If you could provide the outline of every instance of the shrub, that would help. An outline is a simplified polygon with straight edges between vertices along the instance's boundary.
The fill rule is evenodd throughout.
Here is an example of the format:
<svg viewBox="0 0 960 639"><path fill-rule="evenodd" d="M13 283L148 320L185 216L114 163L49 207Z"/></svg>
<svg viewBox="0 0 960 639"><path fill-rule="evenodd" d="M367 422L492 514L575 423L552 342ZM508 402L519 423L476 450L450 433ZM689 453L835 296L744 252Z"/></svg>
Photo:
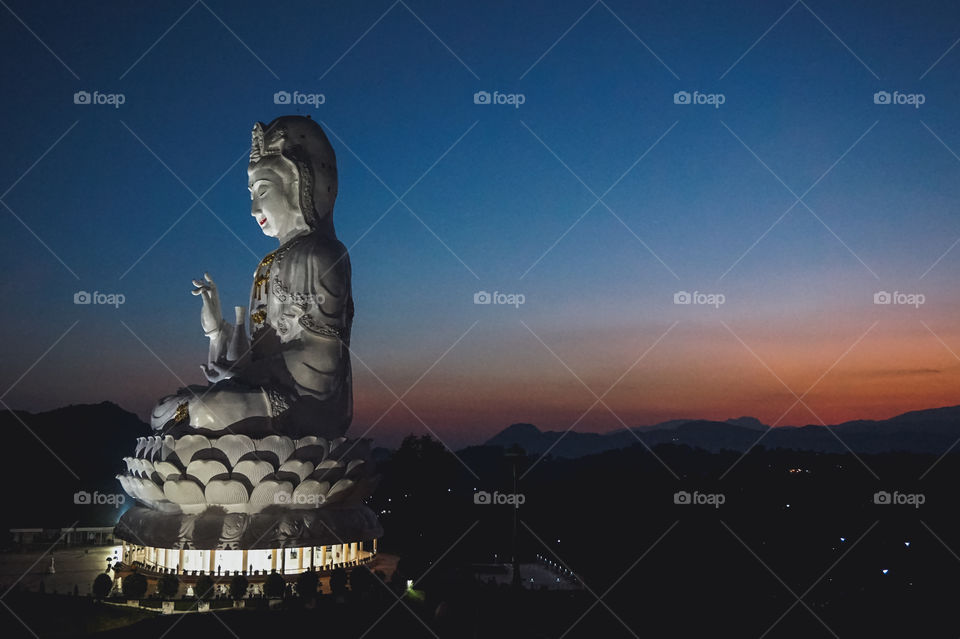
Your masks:
<svg viewBox="0 0 960 639"><path fill-rule="evenodd" d="M297 579L297 591L300 597L305 598L312 598L316 596L319 579L317 573L312 570L308 570L300 573Z"/></svg>
<svg viewBox="0 0 960 639"><path fill-rule="evenodd" d="M237 600L243 599L248 590L249 584L247 577L238 574L232 577L230 584L230 595L232 599Z"/></svg>
<svg viewBox="0 0 960 639"><path fill-rule="evenodd" d="M264 592L267 597L275 598L284 596L286 583L282 576L275 572L272 572L268 577L264 585Z"/></svg>
<svg viewBox="0 0 960 639"><path fill-rule="evenodd" d="M92 588L94 597L101 599L106 598L110 593L113 586L113 582L110 576L105 573L101 573L94 580Z"/></svg>
<svg viewBox="0 0 960 639"><path fill-rule="evenodd" d="M158 593L161 598L170 599L175 598L179 590L180 583L178 577L172 574L166 574L159 579L158 584Z"/></svg>
<svg viewBox="0 0 960 639"><path fill-rule="evenodd" d="M332 571L330 579L330 584L331 592L336 596L342 596L345 594L348 580L346 571L342 568L338 568Z"/></svg>
<svg viewBox="0 0 960 639"><path fill-rule="evenodd" d="M214 580L208 575L200 575L194 587L194 592L197 599L203 600L207 600L212 598L214 594Z"/></svg>
<svg viewBox="0 0 960 639"><path fill-rule="evenodd" d="M349 579L350 588L351 592L358 594L362 594L366 593L375 586L376 577L372 574L366 566L359 566L352 569Z"/></svg>
<svg viewBox="0 0 960 639"><path fill-rule="evenodd" d="M129 599L140 599L145 596L147 589L147 580L141 573L135 572L123 578L122 585L124 596Z"/></svg>

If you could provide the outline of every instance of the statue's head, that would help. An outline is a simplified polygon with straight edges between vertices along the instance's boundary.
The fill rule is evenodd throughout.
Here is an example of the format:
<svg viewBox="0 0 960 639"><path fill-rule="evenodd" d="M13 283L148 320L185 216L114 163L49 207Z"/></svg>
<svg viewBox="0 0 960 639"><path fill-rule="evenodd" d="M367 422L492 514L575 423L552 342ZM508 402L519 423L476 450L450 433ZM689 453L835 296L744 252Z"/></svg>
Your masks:
<svg viewBox="0 0 960 639"><path fill-rule="evenodd" d="M332 216L337 190L337 174L335 153L321 127L310 118L301 116L283 116L266 125L258 123L254 126L248 173L252 203L251 212L266 235L273 237L285 237L298 230L311 230L334 234Z"/></svg>

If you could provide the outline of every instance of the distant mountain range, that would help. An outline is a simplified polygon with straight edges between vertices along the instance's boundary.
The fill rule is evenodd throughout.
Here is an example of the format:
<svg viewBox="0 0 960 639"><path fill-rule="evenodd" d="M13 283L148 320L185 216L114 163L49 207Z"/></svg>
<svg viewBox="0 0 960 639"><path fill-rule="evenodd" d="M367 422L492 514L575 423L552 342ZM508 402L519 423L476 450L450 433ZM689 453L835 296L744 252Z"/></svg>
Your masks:
<svg viewBox="0 0 960 639"><path fill-rule="evenodd" d="M76 520L82 525L115 521L122 509L74 504L74 493L78 490L111 494L122 492L114 476L123 469L122 457L133 454L136 437L152 434L148 425L133 414L111 402L96 404L74 405L40 413L0 411L4 472L9 479L0 516L0 531L15 526L62 526ZM493 453L493 448L519 445L529 454L539 455L545 452L559 458L575 458L630 447L642 441L651 447L664 443L681 444L714 452L722 450L745 451L759 440L762 447L836 453L866 453L903 452L941 454L952 448L960 452L960 405L910 412L883 421L857 420L831 426L769 427L753 417L742 417L721 422L682 419L605 433L542 431L532 424L513 424L478 447L469 447L477 454ZM388 459L393 452L379 447L373 452L378 460Z"/></svg>
<svg viewBox="0 0 960 639"><path fill-rule="evenodd" d="M643 443L651 447L665 443L682 444L715 452L721 450L745 451L759 439L759 445L769 449L777 448L836 453L852 451L859 453L907 452L941 454L955 445L960 437L960 405L908 412L886 420L856 420L828 426L817 425L770 427L753 417L741 417L720 422L705 420L673 420L653 425L602 433L542 431L532 424L520 423L511 425L487 441L484 445L508 448L517 444L529 454L541 454L547 451L555 457L574 458Z"/></svg>

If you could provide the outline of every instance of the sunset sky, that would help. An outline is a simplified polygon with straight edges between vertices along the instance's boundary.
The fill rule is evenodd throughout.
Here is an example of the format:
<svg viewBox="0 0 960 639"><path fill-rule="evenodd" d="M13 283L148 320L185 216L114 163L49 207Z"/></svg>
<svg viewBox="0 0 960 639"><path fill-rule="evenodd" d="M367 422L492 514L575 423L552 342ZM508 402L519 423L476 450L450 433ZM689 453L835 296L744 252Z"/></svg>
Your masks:
<svg viewBox="0 0 960 639"><path fill-rule="evenodd" d="M201 383L207 348L189 281L207 271L217 280L226 314L247 301L254 267L277 243L261 234L249 213L246 162L252 123L295 112L320 120L338 154L340 189L334 220L353 263L355 420L350 434L394 446L404 434L432 432L453 448L481 441L513 422L533 422L542 429L602 431L684 417L719 419L748 415L779 426L887 417L910 410L960 403L960 245L960 45L960 7L937 3L791 1L743 3L735 10L723 3L535 2L454 6L442 2L286 3L240 7L222 0L145 4L10 1L0 12L5 152L0 156L4 321L0 397L7 406L31 411L110 399L146 418L153 401L187 383ZM74 305L80 291L123 294L123 306ZM523 295L521 306L474 304L478 291ZM680 291L723 295L722 306L673 303ZM278 91L323 96L323 104L275 105ZM922 295L922 305L873 303L880 291ZM122 95L123 105L73 103L78 92ZM479 92L523 95L523 105L474 103ZM723 104L685 104L678 94L722 96Z"/></svg>

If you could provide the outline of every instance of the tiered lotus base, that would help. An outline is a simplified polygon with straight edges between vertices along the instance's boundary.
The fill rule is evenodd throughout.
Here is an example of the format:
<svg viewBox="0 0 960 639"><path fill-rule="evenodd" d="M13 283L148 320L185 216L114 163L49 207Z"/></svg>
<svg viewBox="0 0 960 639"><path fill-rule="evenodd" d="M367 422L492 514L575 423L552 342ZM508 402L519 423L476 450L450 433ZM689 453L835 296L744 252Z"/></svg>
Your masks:
<svg viewBox="0 0 960 639"><path fill-rule="evenodd" d="M175 438L169 435L139 439L134 456L124 459L128 471L117 478L137 504L123 514L114 533L142 555L140 559L124 557L127 564L137 561L169 570L216 570L244 571L273 569L263 565L271 554L285 562L286 553L294 552L298 567L305 556L324 565L358 561L358 545L366 542L368 550L383 533L376 515L363 502L376 484L367 443L338 438L330 441L313 435L297 439L275 435L259 438L233 434L216 437L188 433ZM249 553L259 559L251 563Z"/></svg>

